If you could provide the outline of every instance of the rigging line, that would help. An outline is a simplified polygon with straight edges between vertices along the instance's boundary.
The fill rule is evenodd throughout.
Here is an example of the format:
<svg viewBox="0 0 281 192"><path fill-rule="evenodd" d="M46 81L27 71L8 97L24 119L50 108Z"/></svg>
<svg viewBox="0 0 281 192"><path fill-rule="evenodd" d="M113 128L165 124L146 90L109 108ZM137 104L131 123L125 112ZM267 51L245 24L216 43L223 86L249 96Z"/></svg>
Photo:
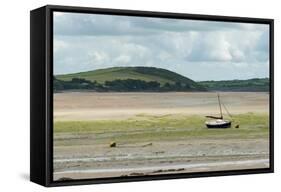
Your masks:
<svg viewBox="0 0 281 192"><path fill-rule="evenodd" d="M232 116L227 109L224 103L222 103L223 106L229 116L229 118L230 116L232 120Z"/></svg>
<svg viewBox="0 0 281 192"><path fill-rule="evenodd" d="M218 92L217 97L218 95L218 100L220 111L221 119L223 119L222 108L221 107L220 96Z"/></svg>

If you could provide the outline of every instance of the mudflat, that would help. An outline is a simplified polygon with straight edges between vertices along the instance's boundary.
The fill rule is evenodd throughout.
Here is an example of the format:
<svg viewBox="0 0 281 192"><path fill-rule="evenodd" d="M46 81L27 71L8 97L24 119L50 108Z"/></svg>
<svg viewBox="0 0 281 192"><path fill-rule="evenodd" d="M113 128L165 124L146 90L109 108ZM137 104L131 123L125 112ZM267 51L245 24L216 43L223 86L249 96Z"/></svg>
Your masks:
<svg viewBox="0 0 281 192"><path fill-rule="evenodd" d="M239 128L219 129L210 130L205 127L205 115L215 115L219 113L217 94L211 92L205 93L201 92L187 93L178 92L164 93L107 93L85 92L54 93L54 179L78 179L108 177L118 177L122 176L129 177L145 175L225 170L264 168L269 166L269 94L264 92L226 92L220 93L222 101L232 115L233 125L239 125ZM116 143L116 147L109 147L112 142Z"/></svg>

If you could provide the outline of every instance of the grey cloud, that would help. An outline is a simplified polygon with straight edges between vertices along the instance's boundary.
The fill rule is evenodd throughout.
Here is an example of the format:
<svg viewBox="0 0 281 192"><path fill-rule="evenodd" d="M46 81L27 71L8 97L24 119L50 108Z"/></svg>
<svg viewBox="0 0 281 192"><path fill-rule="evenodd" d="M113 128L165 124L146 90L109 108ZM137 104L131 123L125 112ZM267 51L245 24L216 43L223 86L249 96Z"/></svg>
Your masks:
<svg viewBox="0 0 281 192"><path fill-rule="evenodd" d="M55 26L54 31L56 35L91 35L95 36L100 35L151 35L161 33L165 30L167 32L207 31L235 30L259 30L260 26L253 24L236 23L222 22L208 21L188 20L170 19L156 18L136 17L120 16L102 15L75 13L66 13L56 17L55 22Z"/></svg>
<svg viewBox="0 0 281 192"><path fill-rule="evenodd" d="M136 26L134 26L134 22L131 22L132 18L117 16L115 17L103 15L75 14L65 14L57 17L54 22L54 31L55 35L70 35L89 36L93 36L108 35L106 36L115 35L127 35L131 34L138 35L142 35L152 33L154 32L151 29L143 31Z"/></svg>

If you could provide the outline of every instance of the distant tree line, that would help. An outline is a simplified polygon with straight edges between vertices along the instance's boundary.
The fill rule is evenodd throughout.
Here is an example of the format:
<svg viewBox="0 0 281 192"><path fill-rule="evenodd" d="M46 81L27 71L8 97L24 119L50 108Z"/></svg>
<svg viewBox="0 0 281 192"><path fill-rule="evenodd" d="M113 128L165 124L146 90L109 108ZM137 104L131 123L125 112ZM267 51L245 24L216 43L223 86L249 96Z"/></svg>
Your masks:
<svg viewBox="0 0 281 192"><path fill-rule="evenodd" d="M53 87L54 91L72 90L76 89L81 90L91 90L101 92L113 91L120 92L128 92L149 91L153 91L157 92L166 91L196 91L194 88L187 84L181 83L182 82L168 83L168 82L161 86L160 82L154 81L148 81L133 79L118 79L111 81L105 81L104 84L99 83L96 81L91 81L81 78L73 78L69 81L65 81L57 79L58 78L53 77Z"/></svg>
<svg viewBox="0 0 281 192"><path fill-rule="evenodd" d="M236 80L216 81L207 81L197 82L201 85L205 87L210 91L258 91L265 92L269 91L269 78L252 78L254 79L240 80Z"/></svg>

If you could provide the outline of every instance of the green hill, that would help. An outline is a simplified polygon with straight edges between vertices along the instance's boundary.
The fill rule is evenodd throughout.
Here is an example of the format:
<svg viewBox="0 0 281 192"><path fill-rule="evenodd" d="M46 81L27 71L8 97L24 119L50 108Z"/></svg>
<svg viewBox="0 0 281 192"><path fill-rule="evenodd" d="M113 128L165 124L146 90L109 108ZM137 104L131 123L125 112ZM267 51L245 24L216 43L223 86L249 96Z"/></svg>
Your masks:
<svg viewBox="0 0 281 192"><path fill-rule="evenodd" d="M94 83L99 86L100 90L103 88L108 91L114 90L115 91L133 91L150 90L159 91L204 91L205 88L192 80L188 78L171 71L164 69L152 67L112 67L114 68L101 69L90 71L70 74L60 75L55 76L56 84L65 82L69 84L75 80L75 83L81 83L88 84ZM153 89L146 88L146 86L151 87L152 85ZM158 82L159 86L156 85ZM149 83L150 85L145 85Z"/></svg>
<svg viewBox="0 0 281 192"><path fill-rule="evenodd" d="M60 80L69 81L74 78L82 78L94 82L92 81L96 81L99 83L104 84L105 81L111 81L119 79L121 80L130 79L140 80L147 81L156 81L163 85L168 82L169 83L181 82L182 83L193 84L195 88L197 84L193 81L185 77L171 71L159 68L149 67L112 67L114 68L100 69L96 70L71 74L61 75L56 76L56 78Z"/></svg>

